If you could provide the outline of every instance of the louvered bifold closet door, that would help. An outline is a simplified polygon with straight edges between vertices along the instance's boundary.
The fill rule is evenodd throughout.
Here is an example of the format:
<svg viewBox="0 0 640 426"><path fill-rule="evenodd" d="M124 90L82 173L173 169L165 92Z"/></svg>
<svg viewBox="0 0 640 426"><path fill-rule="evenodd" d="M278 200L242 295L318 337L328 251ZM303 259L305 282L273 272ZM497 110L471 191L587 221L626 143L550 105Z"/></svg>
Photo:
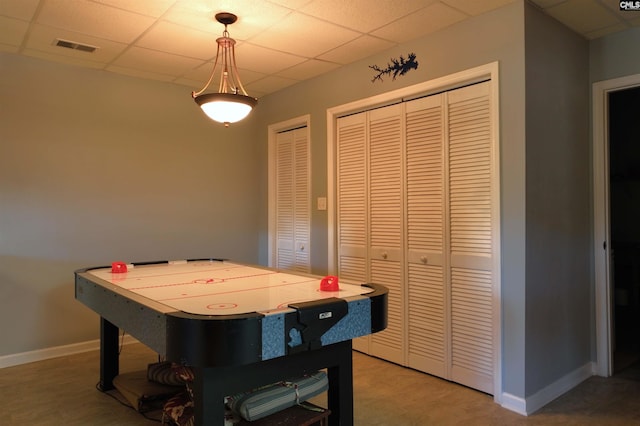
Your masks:
<svg viewBox="0 0 640 426"><path fill-rule="evenodd" d="M310 204L309 151L307 133L307 127L279 133L276 137L276 258L275 266L278 268L310 273L309 241L310 237Z"/></svg>
<svg viewBox="0 0 640 426"><path fill-rule="evenodd" d="M493 394L493 364L492 257L492 213L491 209L492 165L491 111L489 97L490 82L486 82L448 92L448 108L449 206L451 321L451 380Z"/></svg>
<svg viewBox="0 0 640 426"><path fill-rule="evenodd" d="M370 281L386 286L389 290L388 303L388 324L387 329L371 336L370 353L396 363L405 364L405 339L404 334L406 317L403 272L404 230L403 195L404 191L403 176L403 121L401 115L402 105L399 104L367 112L369 117L369 171Z"/></svg>
<svg viewBox="0 0 640 426"><path fill-rule="evenodd" d="M447 319L447 303L444 274L443 255L445 249L444 232L444 147L443 108L444 96L439 94L406 103L406 177L407 217L407 281L408 303L408 366L441 377L447 377L448 354Z"/></svg>
<svg viewBox="0 0 640 426"><path fill-rule="evenodd" d="M311 273L310 260L310 234L311 210L310 165L310 160L308 134L308 129L305 127L293 130L294 174L293 188L294 196L294 210L295 214L294 227L295 244L294 248L295 258L295 265L293 269L298 272Z"/></svg>
<svg viewBox="0 0 640 426"><path fill-rule="evenodd" d="M277 134L276 139L276 234L277 238L276 245L276 268L291 269L295 266L294 241L294 203L292 187L294 177L293 156L292 148L293 140L293 132L283 132Z"/></svg>
<svg viewBox="0 0 640 426"><path fill-rule="evenodd" d="M337 220L338 260L338 271L340 278L347 280L353 280L360 283L368 281L367 252L367 244L368 225L366 220L368 207L366 174L367 166L367 149L366 112L341 118L337 119ZM368 354L370 336L366 336L353 340L353 348Z"/></svg>
<svg viewBox="0 0 640 426"><path fill-rule="evenodd" d="M338 172L337 181L338 249L338 267L340 277L364 283L367 279L367 223L365 219L367 215L366 158L366 113L339 118L337 124L338 141L337 146L337 168Z"/></svg>

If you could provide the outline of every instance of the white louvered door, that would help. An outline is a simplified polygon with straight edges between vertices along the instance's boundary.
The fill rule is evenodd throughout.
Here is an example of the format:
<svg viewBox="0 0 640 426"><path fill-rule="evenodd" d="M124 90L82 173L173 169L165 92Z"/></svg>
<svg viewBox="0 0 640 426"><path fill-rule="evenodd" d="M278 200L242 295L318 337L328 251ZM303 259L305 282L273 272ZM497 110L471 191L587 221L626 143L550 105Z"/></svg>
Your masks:
<svg viewBox="0 0 640 426"><path fill-rule="evenodd" d="M451 380L493 394L494 349L493 345L492 208L492 162L491 111L489 99L490 82L487 82L447 92L448 128L448 189L450 253L451 331Z"/></svg>
<svg viewBox="0 0 640 426"><path fill-rule="evenodd" d="M311 201L310 197L309 160L309 150L307 132L307 127L278 133L276 137L276 255L275 267L306 273L310 272L310 253L309 255Z"/></svg>
<svg viewBox="0 0 640 426"><path fill-rule="evenodd" d="M405 329L405 291L403 269L404 233L403 204L403 160L402 147L404 135L403 122L401 117L402 105L398 104L368 112L369 122L369 216L370 238L369 242L370 274L370 281L386 286L389 290L388 303L388 326L384 331L374 334L371 338L370 354L404 365Z"/></svg>
<svg viewBox="0 0 640 426"><path fill-rule="evenodd" d="M340 277L358 282L369 282L367 255L368 235L368 221L366 220L368 208L367 157L367 134L366 113L339 118L337 129L337 188L337 214L339 218L337 229L338 249L338 268ZM368 354L370 337L366 336L353 340L353 348Z"/></svg>
<svg viewBox="0 0 640 426"><path fill-rule="evenodd" d="M494 348L493 340L492 213L491 115L489 97L490 82L485 82L406 103L407 139L406 145L407 169L407 256L408 328L408 366L490 393L493 389Z"/></svg>
<svg viewBox="0 0 640 426"><path fill-rule="evenodd" d="M407 274L408 308L408 366L441 377L448 377L448 338L447 333L448 301L445 275L445 236L444 123L444 95L434 95L406 103L406 158L407 189L406 193L407 211Z"/></svg>
<svg viewBox="0 0 640 426"><path fill-rule="evenodd" d="M366 219L368 207L366 165L366 139L367 135L366 122L366 113L346 117L339 120L338 133L337 182L339 189L337 193L338 227L338 266L341 277L362 282L368 280L367 247L368 224Z"/></svg>
<svg viewBox="0 0 640 426"><path fill-rule="evenodd" d="M338 232L339 250L338 257L339 273L341 277L385 285L389 289L388 304L388 328L370 337L354 341L354 348L397 363L404 364L404 352L405 292L403 282L403 249L404 243L403 196L403 165L401 104L338 119L338 180Z"/></svg>

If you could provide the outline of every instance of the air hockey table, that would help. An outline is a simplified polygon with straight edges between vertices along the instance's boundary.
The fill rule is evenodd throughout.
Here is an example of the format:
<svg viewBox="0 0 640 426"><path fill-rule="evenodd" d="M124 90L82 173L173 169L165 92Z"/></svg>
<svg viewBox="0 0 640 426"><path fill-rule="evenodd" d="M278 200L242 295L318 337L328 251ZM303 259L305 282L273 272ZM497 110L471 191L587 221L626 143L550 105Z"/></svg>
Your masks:
<svg viewBox="0 0 640 426"><path fill-rule="evenodd" d="M118 330L128 333L168 360L192 367L196 373L193 387L195 425L224 425L224 397L289 378L315 372L326 367L329 384L328 393L329 425L353 425L352 339L381 331L387 327L387 289L381 285L350 282L333 277L321 277L213 259L192 260L133 263L114 262L111 266L88 268L75 271L75 298L100 315L100 389L105 391L113 388L113 380L119 373Z"/></svg>

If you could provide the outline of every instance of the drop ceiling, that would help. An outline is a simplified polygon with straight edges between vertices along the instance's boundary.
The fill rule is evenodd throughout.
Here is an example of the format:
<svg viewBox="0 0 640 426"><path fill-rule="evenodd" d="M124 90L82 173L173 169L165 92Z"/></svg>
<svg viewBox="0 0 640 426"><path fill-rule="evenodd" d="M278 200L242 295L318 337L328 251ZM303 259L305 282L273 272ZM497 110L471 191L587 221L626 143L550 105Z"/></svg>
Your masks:
<svg viewBox="0 0 640 426"><path fill-rule="evenodd" d="M224 11L236 14L239 20L228 28L231 37L237 41L236 54L242 82L252 96L260 97L457 23L511 3L516 0L214 0L0 0L0 51L184 85L194 90L200 89L208 79L216 52L216 38L222 35L223 26L214 20L215 13ZM534 0L530 2L587 39L592 39L640 25L640 12L620 11L617 0ZM57 46L59 40L68 47Z"/></svg>

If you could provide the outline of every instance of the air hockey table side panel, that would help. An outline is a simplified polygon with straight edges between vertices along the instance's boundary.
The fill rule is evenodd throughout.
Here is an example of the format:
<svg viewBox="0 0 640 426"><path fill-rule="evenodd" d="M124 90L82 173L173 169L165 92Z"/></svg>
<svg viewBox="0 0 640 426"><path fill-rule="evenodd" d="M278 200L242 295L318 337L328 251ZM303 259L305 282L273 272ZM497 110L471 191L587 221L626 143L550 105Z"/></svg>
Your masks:
<svg viewBox="0 0 640 426"><path fill-rule="evenodd" d="M257 362L263 360L262 347L262 320L264 315L257 313L209 317L178 312L163 304L141 296L89 274L78 272L76 276L76 299L122 330L126 332L158 353L170 359L183 362L189 365L239 365Z"/></svg>
<svg viewBox="0 0 640 426"><path fill-rule="evenodd" d="M353 296L346 299L348 303L348 313L334 325L321 335L321 347L379 332L387 328L388 322L388 307L387 288L374 284L362 284L373 291L362 296ZM287 327L287 316L291 317L294 313L288 312L275 315L267 315L263 320L263 359L266 360L285 355L289 346L288 338L290 331Z"/></svg>
<svg viewBox="0 0 640 426"><path fill-rule="evenodd" d="M296 310L287 310L256 317L237 318L233 320L204 321L200 319L194 319L193 315L177 313L169 314L167 320L167 358L191 365L240 365L258 361L263 361L285 356L296 350L298 345L291 341L291 328L288 324L299 326ZM386 303L375 305L370 297L358 296L344 301L348 307L348 313L318 338L321 347L367 335L386 328ZM305 341L300 344L310 344Z"/></svg>
<svg viewBox="0 0 640 426"><path fill-rule="evenodd" d="M113 285L106 285L95 281L93 277L89 279L84 273L76 273L75 295L76 299L122 330L126 330L126 332L145 344L159 354L166 355L166 324L168 311L166 306L134 295Z"/></svg>

